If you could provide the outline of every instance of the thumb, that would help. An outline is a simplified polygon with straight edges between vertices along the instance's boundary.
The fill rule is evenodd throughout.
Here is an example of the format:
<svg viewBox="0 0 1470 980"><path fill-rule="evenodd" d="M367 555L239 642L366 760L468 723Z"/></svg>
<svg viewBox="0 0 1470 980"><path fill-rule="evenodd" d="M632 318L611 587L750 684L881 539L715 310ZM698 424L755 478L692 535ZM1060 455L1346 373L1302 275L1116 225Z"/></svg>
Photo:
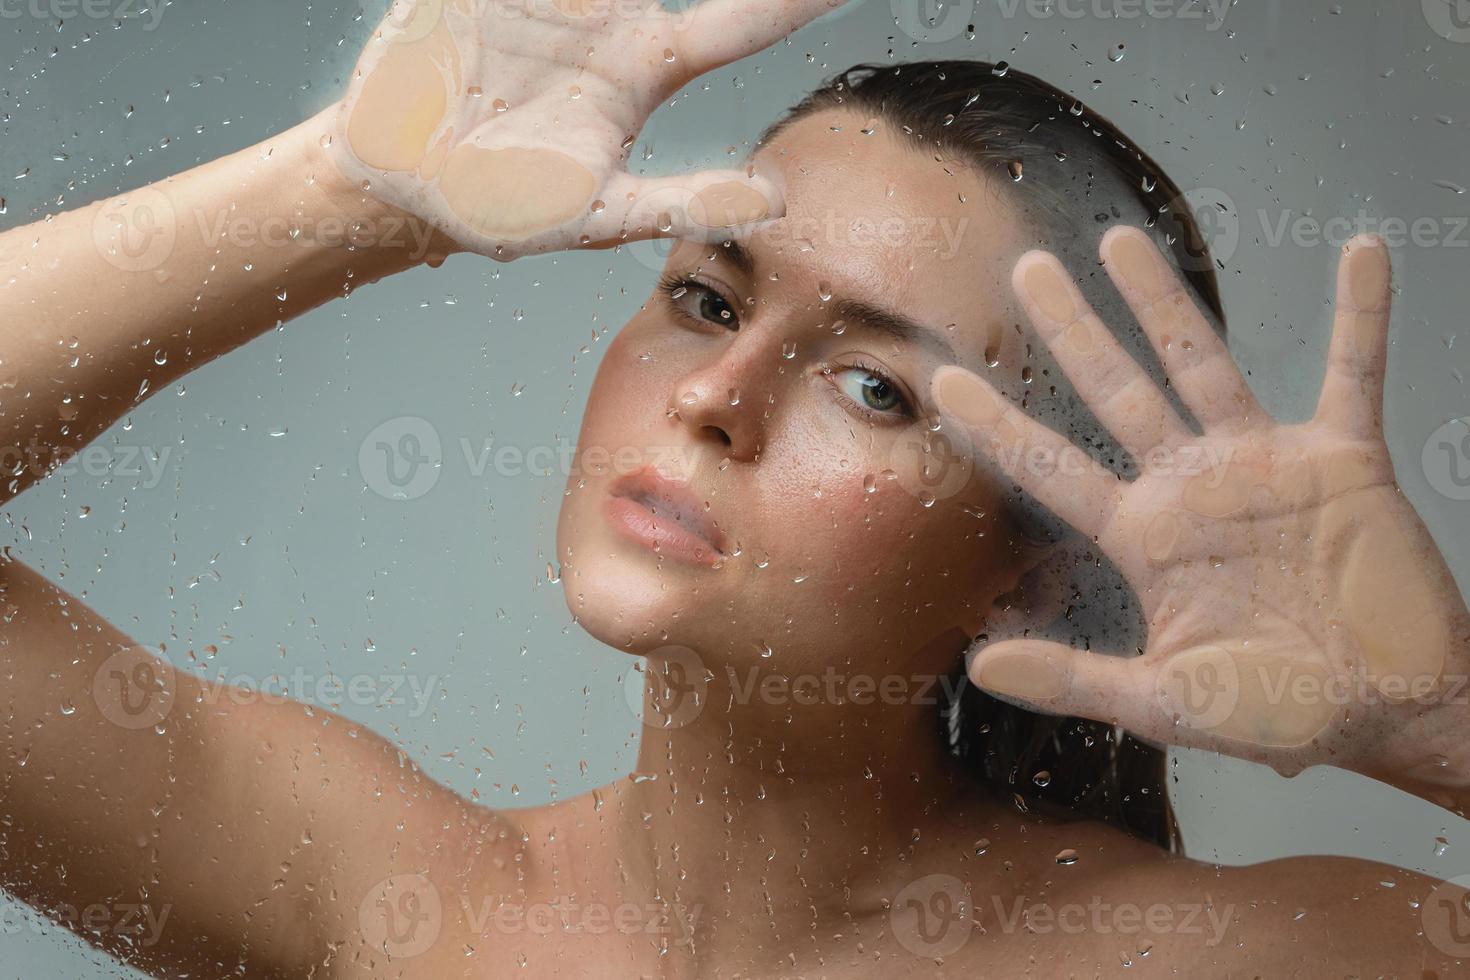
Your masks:
<svg viewBox="0 0 1470 980"><path fill-rule="evenodd" d="M660 238L681 238L707 242L723 240L757 223L785 216L786 206L783 190L771 177L742 170L711 170L691 174L654 178L641 178L625 173L610 178L606 190L606 209L589 220L586 231L594 247Z"/></svg>
<svg viewBox="0 0 1470 980"><path fill-rule="evenodd" d="M1046 714L1083 717L1120 726L1142 737L1153 737L1161 720L1150 669L1140 658L1080 651L1056 642L1026 639L993 643L976 652L969 660L968 673L973 684L990 694L1018 706Z"/></svg>

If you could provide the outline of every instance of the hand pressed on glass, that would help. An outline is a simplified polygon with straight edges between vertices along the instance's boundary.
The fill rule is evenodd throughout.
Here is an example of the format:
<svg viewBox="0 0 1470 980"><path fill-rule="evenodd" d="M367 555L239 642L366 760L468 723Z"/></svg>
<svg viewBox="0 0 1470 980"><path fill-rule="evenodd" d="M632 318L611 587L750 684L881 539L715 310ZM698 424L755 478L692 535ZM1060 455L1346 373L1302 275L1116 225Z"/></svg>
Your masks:
<svg viewBox="0 0 1470 980"><path fill-rule="evenodd" d="M1119 226L1102 241L1103 264L1135 315L1202 434L1197 434L1091 310L1059 261L1046 253L1030 253L1017 264L1012 282L1036 328L1097 418L1135 459L1166 458L1176 465L1147 467L1130 483L1098 465L1040 467L1036 461L1086 458L1062 436L1029 417L982 379L957 367L944 368L934 376L935 397L1010 479L1102 547L1140 597L1149 636L1141 657L1104 656L1037 639L993 643L973 656L970 675L983 689L1039 710L1115 722L1142 738L1229 753L1294 773L1314 764L1331 764L1387 779L1451 786L1470 782L1470 768L1462 756L1467 714L1456 679L1470 672L1464 601L1436 545L1398 487L1383 434L1382 406L1391 292L1390 254L1380 239L1358 236L1343 251L1327 372L1316 413L1304 424L1279 424L1258 403L1225 346L1146 234Z"/></svg>
<svg viewBox="0 0 1470 980"><path fill-rule="evenodd" d="M397 0L365 50L327 136L334 161L345 176L379 199L423 218L467 248L506 261L525 254L669 236L706 240L785 213L783 191L769 176L746 170L723 170L656 178L635 177L624 168L634 139L660 102L698 75L761 50L845 0L710 0L682 13L667 12L657 0L641 5L538 0Z"/></svg>

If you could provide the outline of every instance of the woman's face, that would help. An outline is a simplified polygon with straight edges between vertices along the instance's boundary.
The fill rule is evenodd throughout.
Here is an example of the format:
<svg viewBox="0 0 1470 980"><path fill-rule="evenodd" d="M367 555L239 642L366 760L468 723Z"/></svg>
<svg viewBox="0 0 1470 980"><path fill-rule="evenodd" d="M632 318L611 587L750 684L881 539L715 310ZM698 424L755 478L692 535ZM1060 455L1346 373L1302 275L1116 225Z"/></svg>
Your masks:
<svg viewBox="0 0 1470 980"><path fill-rule="evenodd" d="M1017 573L1008 522L999 517L999 486L939 420L928 386L935 368L951 362L985 374L1005 390L1019 383L1020 317L1009 286L1011 265L1030 243L1010 203L1010 187L989 181L962 163L905 147L886 125L844 110L828 110L795 122L755 157L756 166L779 171L787 189L788 214L732 247L679 242L668 259L664 283L612 343L595 379L580 437L579 461L561 511L558 548L569 606L587 630L604 642L642 654L671 643L691 647L708 663L759 662L786 669L819 669L836 661L874 666L908 663L920 647L957 627L973 633L994 597L1011 586Z"/></svg>

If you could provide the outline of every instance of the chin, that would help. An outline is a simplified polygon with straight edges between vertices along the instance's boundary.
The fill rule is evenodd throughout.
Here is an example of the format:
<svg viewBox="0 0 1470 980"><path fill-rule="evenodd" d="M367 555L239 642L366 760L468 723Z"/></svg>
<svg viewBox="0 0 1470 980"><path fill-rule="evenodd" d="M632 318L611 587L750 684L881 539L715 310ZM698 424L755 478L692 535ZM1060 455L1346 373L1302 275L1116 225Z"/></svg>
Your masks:
<svg viewBox="0 0 1470 980"><path fill-rule="evenodd" d="M642 655L671 644L687 646L705 655L715 652L711 643L728 642L728 636L703 636L713 623L728 622L731 614L725 603L740 574L738 563L707 567L703 561L658 554L649 544L618 531L604 512L605 492L601 487L581 487L564 497L557 530L557 552L561 569L561 584L568 609L585 631L601 642L627 652Z"/></svg>
<svg viewBox="0 0 1470 980"><path fill-rule="evenodd" d="M634 546L607 542L594 535L569 536L565 524L559 537L558 553L561 557L561 583L567 608L586 632L602 643L639 656L668 644L698 645L695 637L688 635L705 618L699 610L709 602L708 587L692 580L691 572L673 563L659 561L653 554L633 553Z"/></svg>

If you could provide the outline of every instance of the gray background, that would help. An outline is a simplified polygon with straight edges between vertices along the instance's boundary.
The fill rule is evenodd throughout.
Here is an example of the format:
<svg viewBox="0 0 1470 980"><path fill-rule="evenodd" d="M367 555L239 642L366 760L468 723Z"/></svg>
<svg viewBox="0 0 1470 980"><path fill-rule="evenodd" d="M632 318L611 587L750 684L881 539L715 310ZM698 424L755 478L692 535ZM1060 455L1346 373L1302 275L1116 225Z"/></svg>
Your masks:
<svg viewBox="0 0 1470 980"><path fill-rule="evenodd" d="M253 681L299 669L307 700L336 704L320 678L362 676L416 686L390 705L354 698L339 707L399 742L435 776L493 806L522 806L573 795L626 773L635 758L639 726L623 694L624 659L577 630L547 574L562 478L473 463L486 444L521 451L570 443L607 334L627 320L653 286L656 251L554 255L501 266L472 256L400 276L293 322L155 396L102 440L117 451L111 468L55 476L12 503L0 540L144 643L167 645L176 662L191 648L208 675ZM927 7L933 28L921 31L922 4L868 0L798 34L791 43L702 79L653 118L634 157L650 174L726 164L774 115L827 75L857 61L938 57L1001 58L1063 86L1115 121L1204 202L1222 194L1235 205L1214 227L1234 351L1269 408L1299 417L1315 402L1337 249L1302 238L1275 241L1277 222L1338 216L1429 220L1427 239L1395 249L1399 284L1387 421L1402 485L1441 542L1462 584L1470 581L1467 492L1420 459L1435 429L1467 411L1467 271L1470 168L1470 33L1442 0L1243 0L1219 22L1208 8L1182 0L979 0ZM0 220L7 228L181 171L290 126L330 102L382 8L263 0L198 0L148 8L139 0L98 0L99 19L57 0L0 2ZM1363 855L1447 877L1470 871L1470 834L1441 811L1344 772L1317 769L1291 781L1231 760L1178 752L1176 797L1191 854L1228 863L1306 852ZM0 975L20 977L129 975L61 930L40 925L19 906L0 904ZM416 500L387 500L358 449L378 425L403 432L403 416L424 419L442 443L442 463ZM159 478L128 457L135 447L159 456Z"/></svg>

